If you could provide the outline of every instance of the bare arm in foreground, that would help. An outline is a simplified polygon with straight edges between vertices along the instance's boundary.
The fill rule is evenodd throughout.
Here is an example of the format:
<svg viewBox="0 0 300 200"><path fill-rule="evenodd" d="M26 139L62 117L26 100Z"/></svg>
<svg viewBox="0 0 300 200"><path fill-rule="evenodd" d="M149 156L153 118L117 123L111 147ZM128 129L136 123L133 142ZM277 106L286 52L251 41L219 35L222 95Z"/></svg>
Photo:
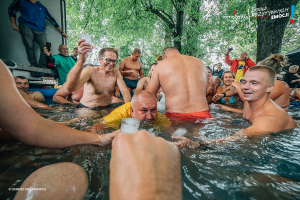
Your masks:
<svg viewBox="0 0 300 200"><path fill-rule="evenodd" d="M177 147L161 138L150 135L147 131L138 131L133 134L123 133L119 134L114 140L111 156L110 167L110 200L130 200L150 199L163 200L167 199L178 200L182 199L181 177L180 166L180 155Z"/></svg>
<svg viewBox="0 0 300 200"><path fill-rule="evenodd" d="M30 107L23 99L15 86L13 77L4 63L0 59L0 102L1 100L0 109L1 114L0 117L0 128L21 142L31 145L53 148L57 148L70 146L80 144L92 144L105 145L110 144L112 140L115 136L116 132L104 135L99 135L75 130L53 121L49 120L43 118Z"/></svg>

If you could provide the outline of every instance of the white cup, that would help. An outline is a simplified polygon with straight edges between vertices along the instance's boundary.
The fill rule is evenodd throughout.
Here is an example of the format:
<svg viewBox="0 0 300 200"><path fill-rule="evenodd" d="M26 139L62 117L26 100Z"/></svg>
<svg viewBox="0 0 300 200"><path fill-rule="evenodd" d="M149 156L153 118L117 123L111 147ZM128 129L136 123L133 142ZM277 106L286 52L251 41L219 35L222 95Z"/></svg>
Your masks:
<svg viewBox="0 0 300 200"><path fill-rule="evenodd" d="M82 39L86 40L85 41L84 43L87 43L91 45L91 47L93 47L93 43L92 43L90 35L86 34L83 34L79 36L80 41Z"/></svg>
<svg viewBox="0 0 300 200"><path fill-rule="evenodd" d="M121 126L121 132L124 133L133 133L139 130L140 121L132 118L124 118L126 119L122 119Z"/></svg>

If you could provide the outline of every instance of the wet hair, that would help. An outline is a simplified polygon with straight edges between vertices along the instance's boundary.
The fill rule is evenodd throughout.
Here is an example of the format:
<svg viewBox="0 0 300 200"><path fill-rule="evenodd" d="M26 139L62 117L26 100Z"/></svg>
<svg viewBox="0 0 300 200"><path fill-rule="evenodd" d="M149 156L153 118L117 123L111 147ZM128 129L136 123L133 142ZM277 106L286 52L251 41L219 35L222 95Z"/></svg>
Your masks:
<svg viewBox="0 0 300 200"><path fill-rule="evenodd" d="M74 47L73 50L78 50L78 47Z"/></svg>
<svg viewBox="0 0 300 200"><path fill-rule="evenodd" d="M155 95L150 92L146 90L141 90L137 92L133 95L133 96L131 100L131 107L134 108L134 104L138 101L140 95L145 94L146 94L146 95L149 99L149 96L153 97L155 100L156 103L156 99Z"/></svg>
<svg viewBox="0 0 300 200"><path fill-rule="evenodd" d="M222 82L223 81L225 76L225 73L231 73L233 77L234 80L235 78L235 73L231 71L227 71L223 72L223 73L221 77Z"/></svg>
<svg viewBox="0 0 300 200"><path fill-rule="evenodd" d="M175 47L167 47L163 49L163 54L164 54L171 50L175 50L179 52L177 48Z"/></svg>
<svg viewBox="0 0 300 200"><path fill-rule="evenodd" d="M104 53L107 51L116 53L117 57L118 60L118 50L114 48L108 47L106 47L101 49L100 50L98 53L98 57L104 57Z"/></svg>
<svg viewBox="0 0 300 200"><path fill-rule="evenodd" d="M29 80L25 77L23 76L17 76L14 78L18 78L23 80L25 79Z"/></svg>
<svg viewBox="0 0 300 200"><path fill-rule="evenodd" d="M132 54L136 54L137 53L141 54L141 50L138 48L134 48L132 52Z"/></svg>
<svg viewBox="0 0 300 200"><path fill-rule="evenodd" d="M211 70L210 66L206 66L206 68L210 70L211 72Z"/></svg>
<svg viewBox="0 0 300 200"><path fill-rule="evenodd" d="M272 68L268 66L260 65L256 65L258 66L254 66L248 69L248 71L262 71L267 73L269 78L269 83L271 84L275 84L276 78L276 71Z"/></svg>
<svg viewBox="0 0 300 200"><path fill-rule="evenodd" d="M279 54L273 54L270 56L261 61L258 62L259 66L260 65L268 66L272 68L276 71L277 75L278 73L279 75L282 70L282 67L285 67L289 65L288 63L288 59L285 55L281 54L277 53Z"/></svg>

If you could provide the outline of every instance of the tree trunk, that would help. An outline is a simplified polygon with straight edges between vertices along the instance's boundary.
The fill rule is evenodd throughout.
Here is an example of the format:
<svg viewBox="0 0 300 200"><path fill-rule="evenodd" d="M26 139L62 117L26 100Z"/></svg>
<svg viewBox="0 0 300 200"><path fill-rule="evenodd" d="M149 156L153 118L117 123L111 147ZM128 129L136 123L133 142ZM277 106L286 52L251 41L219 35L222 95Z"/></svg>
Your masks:
<svg viewBox="0 0 300 200"><path fill-rule="evenodd" d="M183 24L183 20L184 12L181 10L177 10L177 18L176 16L177 21L176 26L176 30L174 32L174 46L179 50L177 51L181 52L181 42L182 36Z"/></svg>
<svg viewBox="0 0 300 200"><path fill-rule="evenodd" d="M281 52L282 41L285 29L290 20L291 6L297 4L299 0L257 0L257 8L262 8L266 7L268 11L288 8L289 16L275 19L271 19L273 14L270 14L270 17L262 17L257 19L258 24L257 35L257 63L272 54L279 53Z"/></svg>

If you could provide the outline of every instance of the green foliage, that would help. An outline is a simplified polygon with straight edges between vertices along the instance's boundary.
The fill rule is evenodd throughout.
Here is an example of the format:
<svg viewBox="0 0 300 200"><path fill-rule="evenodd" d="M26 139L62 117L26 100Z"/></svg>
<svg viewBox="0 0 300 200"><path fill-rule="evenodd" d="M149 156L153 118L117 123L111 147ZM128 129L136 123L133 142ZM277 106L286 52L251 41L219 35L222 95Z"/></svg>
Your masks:
<svg viewBox="0 0 300 200"><path fill-rule="evenodd" d="M85 33L91 35L95 50L89 58L89 62L97 64L97 52L101 47L109 46L118 48L120 53L119 61L123 58L130 55L133 48L137 47L142 50L141 62L143 63L144 73L147 74L150 66L161 53L164 47L169 46L174 46L176 41L179 41L181 48L181 53L197 57L204 61L206 65L218 62L223 61L226 49L231 45L234 49L231 54L231 58L238 58L241 51L247 51L252 60L256 60L256 34L257 21L252 15L252 11L255 11L256 5L256 0L163 0L104 0L100 1L96 0L66 0L67 10L68 44L71 48L76 45L80 34ZM283 51L289 51L299 45L299 37L296 36L299 31L299 6L296 6L295 18L295 23L288 26L283 42ZM237 14L232 14L235 9Z"/></svg>

